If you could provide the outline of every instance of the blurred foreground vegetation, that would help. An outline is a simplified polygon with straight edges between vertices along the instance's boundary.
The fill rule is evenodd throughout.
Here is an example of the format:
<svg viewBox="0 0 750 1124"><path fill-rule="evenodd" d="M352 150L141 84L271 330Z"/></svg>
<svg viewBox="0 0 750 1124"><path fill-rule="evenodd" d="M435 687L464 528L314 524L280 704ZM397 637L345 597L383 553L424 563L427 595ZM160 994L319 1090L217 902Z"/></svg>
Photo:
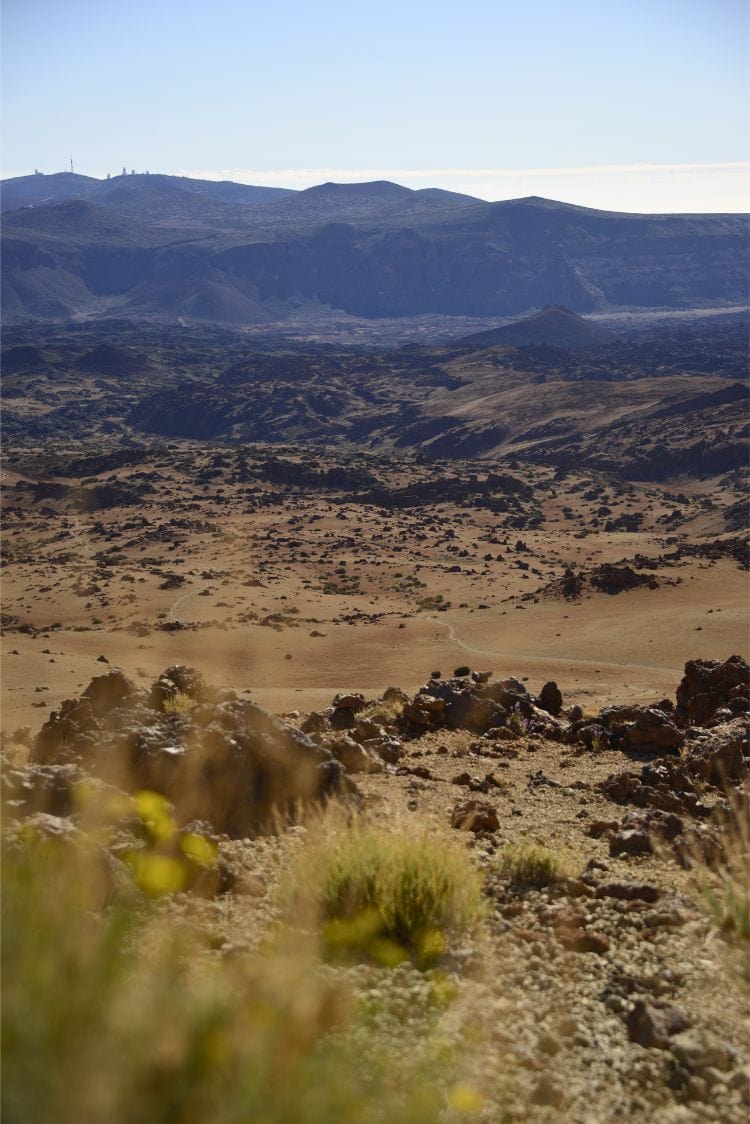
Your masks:
<svg viewBox="0 0 750 1124"><path fill-rule="evenodd" d="M481 1094L459 1080L457 1055L436 1040L404 1043L377 1031L340 972L328 966L318 953L364 955L386 966L411 956L431 961L450 938L450 930L474 924L480 916L479 884L466 851L456 843L441 875L442 843L338 825L328 846L320 838L303 852L287 890L286 915L261 951L224 956L171 913L160 894L159 871L165 871L164 889L173 889L173 870L158 853L169 827L163 808L151 821L151 844L136 863L118 865L92 837L49 839L31 837L6 849L4 864L3 943L3 1120L8 1124L152 1124L202 1124L402 1121L415 1122L468 1118L481 1109ZM325 907L316 929L311 927L311 900Z"/></svg>

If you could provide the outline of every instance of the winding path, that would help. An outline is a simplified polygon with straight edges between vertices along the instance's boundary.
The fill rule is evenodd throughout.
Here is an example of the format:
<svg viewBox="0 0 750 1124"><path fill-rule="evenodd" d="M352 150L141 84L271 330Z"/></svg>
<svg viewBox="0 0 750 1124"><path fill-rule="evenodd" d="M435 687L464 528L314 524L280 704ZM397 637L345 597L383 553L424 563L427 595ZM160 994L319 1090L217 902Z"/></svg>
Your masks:
<svg viewBox="0 0 750 1124"><path fill-rule="evenodd" d="M195 587L188 592L180 596L171 606L168 611L168 619L175 622L178 618L174 615L178 606L190 598L199 595L205 589L205 585L199 588Z"/></svg>
<svg viewBox="0 0 750 1124"><path fill-rule="evenodd" d="M516 652L502 652L479 648L469 644L458 636L453 625L446 621L442 621L435 617L425 617L426 620L443 627L447 630L449 640L467 651L475 654L493 657L506 660L522 660L541 664L556 665L566 664L571 666L584 667L596 666L602 668L617 669L650 670L681 675L682 669L657 665L622 663L604 661L597 659L584 660L561 656L557 657L532 655Z"/></svg>

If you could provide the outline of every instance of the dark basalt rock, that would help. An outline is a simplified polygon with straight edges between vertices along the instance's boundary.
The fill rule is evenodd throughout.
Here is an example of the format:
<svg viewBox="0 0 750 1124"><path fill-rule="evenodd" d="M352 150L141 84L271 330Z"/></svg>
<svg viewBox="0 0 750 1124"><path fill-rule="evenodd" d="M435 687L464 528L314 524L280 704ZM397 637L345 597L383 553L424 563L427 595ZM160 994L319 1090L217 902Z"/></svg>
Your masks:
<svg viewBox="0 0 750 1124"><path fill-rule="evenodd" d="M607 594L614 595L627 590L644 586L653 589L658 588L658 583L654 576L638 573L629 565L617 566L610 564L603 564L591 572L589 579L592 587Z"/></svg>
<svg viewBox="0 0 750 1124"><path fill-rule="evenodd" d="M629 1040L645 1047L664 1049L669 1048L671 1036L686 1030L692 1025L690 1019L682 1012L665 1002L655 999L644 1000L638 999L626 1017L626 1023Z"/></svg>
<svg viewBox="0 0 750 1124"><path fill-rule="evenodd" d="M327 748L316 745L305 733L270 716L252 703L239 701L232 692L209 689L195 670L178 666L167 669L144 698L119 671L94 679L80 700L68 700L49 717L33 744L32 765L49 767L74 763L92 775L127 791L149 789L163 794L174 806L178 822L206 820L217 830L239 839L272 828L275 817L289 813L300 803L320 800L336 792L354 791L344 769ZM184 712L164 713L160 705L180 692L202 701Z"/></svg>
<svg viewBox="0 0 750 1124"><path fill-rule="evenodd" d="M404 714L407 719L429 728L433 726L446 726L450 729L465 729L478 734L484 733L491 728L504 725L507 718L507 710L499 701L503 693L500 684L491 684L484 681L477 682L468 675L445 680L432 680L424 686L410 707L405 708Z"/></svg>
<svg viewBox="0 0 750 1124"><path fill-rule="evenodd" d="M166 669L154 683L149 694L147 705L156 710L161 710L165 702L174 698L178 694L188 695L199 703L209 698L209 692L203 677L194 669L181 665L175 665Z"/></svg>
<svg viewBox="0 0 750 1124"><path fill-rule="evenodd" d="M133 685L121 671L113 670L103 675L94 678L82 694L81 699L89 702L93 714L98 717L107 713L135 695L136 691Z"/></svg>
<svg viewBox="0 0 750 1124"><path fill-rule="evenodd" d="M715 712L726 707L735 715L745 713L750 709L750 666L739 656L733 655L723 661L711 660L691 660L686 663L684 676L677 689L677 718L683 725L708 726L715 724Z"/></svg>
<svg viewBox="0 0 750 1124"><path fill-rule="evenodd" d="M72 763L57 765L47 765L31 764L26 766L5 764L2 771L2 796L4 813L12 818L34 814L38 812L57 817L68 817L74 809L74 798L75 788L87 779L87 774L78 766Z"/></svg>
<svg viewBox="0 0 750 1124"><path fill-rule="evenodd" d="M664 712L656 708L647 708L638 712L634 721L626 725L622 738L627 747L642 752L677 752L684 741L684 733L675 726Z"/></svg>
<svg viewBox="0 0 750 1124"><path fill-rule="evenodd" d="M562 694L554 681L550 681L545 683L540 693L538 700L539 707L555 717L559 716L562 710L563 702Z"/></svg>

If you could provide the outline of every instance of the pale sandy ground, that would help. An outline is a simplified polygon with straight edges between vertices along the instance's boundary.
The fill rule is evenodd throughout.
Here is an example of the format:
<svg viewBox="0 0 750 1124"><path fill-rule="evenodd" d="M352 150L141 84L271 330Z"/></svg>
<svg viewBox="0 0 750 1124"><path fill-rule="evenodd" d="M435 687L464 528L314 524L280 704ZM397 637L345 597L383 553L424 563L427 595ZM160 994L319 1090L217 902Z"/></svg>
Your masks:
<svg viewBox="0 0 750 1124"><path fill-rule="evenodd" d="M461 664L527 679L531 691L555 678L568 701L594 708L613 701L654 700L673 695L686 659L749 655L747 575L733 560L686 559L655 571L661 587L617 594L585 593L581 602L568 602L547 590L571 563L586 568L643 554L656 557L675 546L660 520L674 505L668 488L605 486L612 517L639 509L645 513L644 529L637 534L590 529L600 498L583 499L586 483L572 478L550 489L551 470L537 470L546 522L538 531L503 527L505 516L453 504L387 512L351 504L337 505L322 495L290 495L284 502L249 512L243 494L224 484L196 487L192 472L162 474L158 494L142 506L82 515L42 515L33 508L9 519L5 537L12 557L2 572L3 612L41 631L35 637L10 627L2 638L3 731L26 725L36 729L62 700L79 694L93 676L117 666L143 686L174 662L195 665L210 682L248 691L259 703L276 712L323 708L339 689L357 689L373 697L392 684L413 692L436 669L447 675ZM700 491L683 503L683 528L696 543L724 528L719 515L703 506ZM323 593L325 582L344 583L343 573L360 579L348 592ZM116 563L102 571L96 556L114 548L120 553ZM440 595L451 607L440 613L418 601ZM168 530L173 516L196 521L199 528ZM281 632L259 623L270 614L282 614ZM185 579L178 588L160 589L168 573ZM176 632L162 631L160 626L177 620L186 627Z"/></svg>
<svg viewBox="0 0 750 1124"><path fill-rule="evenodd" d="M414 691L434 668L449 674L458 663L493 669L498 676L528 677L531 690L554 678L568 700L592 707L623 699L651 700L673 695L686 660L748 653L746 576L732 564L722 561L715 568L691 574L693 580L675 588L626 592L615 597L599 594L579 603L548 601L520 609L482 611L450 610L436 616L420 614L403 621L397 616L372 624L320 624L324 637L311 638L307 627L277 633L259 625L153 634L143 639L103 628L81 633L65 630L34 638L13 633L5 637L2 670L5 699L3 729L29 724L36 727L46 714L33 704L43 700L52 707L81 690L93 676L107 669L96 659L101 655L138 681L148 681L173 662L195 665L213 683L249 690L257 701L273 711L308 710L328 705L337 689L357 689L374 696L393 684ZM190 605L185 602L181 618L190 621ZM48 686L47 692L35 693L36 686Z"/></svg>

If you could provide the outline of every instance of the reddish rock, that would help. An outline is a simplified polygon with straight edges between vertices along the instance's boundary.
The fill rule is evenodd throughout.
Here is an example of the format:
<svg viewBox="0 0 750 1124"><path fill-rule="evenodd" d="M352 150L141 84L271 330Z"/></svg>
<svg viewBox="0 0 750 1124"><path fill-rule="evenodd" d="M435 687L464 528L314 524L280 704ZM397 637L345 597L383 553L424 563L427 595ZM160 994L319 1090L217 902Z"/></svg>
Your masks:
<svg viewBox="0 0 750 1124"><path fill-rule="evenodd" d="M499 829L500 823L496 810L491 804L475 800L471 800L455 807L452 814L451 821L452 826L461 830L471 831L475 833L486 832L494 832Z"/></svg>
<svg viewBox="0 0 750 1124"><path fill-rule="evenodd" d="M734 655L723 661L713 660L691 660L686 663L683 678L676 691L678 719L685 725L707 726L712 724L712 717L717 710L728 705L733 713L740 713L740 705L747 709L748 691L750 687L750 666L739 656Z"/></svg>
<svg viewBox="0 0 750 1124"><path fill-rule="evenodd" d="M610 947L609 939L603 934L582 928L572 930L561 929L557 931L558 940L567 950L581 953L590 952L601 955L607 952Z"/></svg>
<svg viewBox="0 0 750 1124"><path fill-rule="evenodd" d="M625 1019L629 1038L633 1042L648 1048L669 1049L671 1037L691 1027L691 1021L685 1014L669 1004L656 1000L637 1000Z"/></svg>
<svg viewBox="0 0 750 1124"><path fill-rule="evenodd" d="M631 881L617 881L603 884L598 887L595 892L595 898L603 898L607 897L627 901L639 900L645 902L656 902L662 894L659 888L650 884Z"/></svg>

